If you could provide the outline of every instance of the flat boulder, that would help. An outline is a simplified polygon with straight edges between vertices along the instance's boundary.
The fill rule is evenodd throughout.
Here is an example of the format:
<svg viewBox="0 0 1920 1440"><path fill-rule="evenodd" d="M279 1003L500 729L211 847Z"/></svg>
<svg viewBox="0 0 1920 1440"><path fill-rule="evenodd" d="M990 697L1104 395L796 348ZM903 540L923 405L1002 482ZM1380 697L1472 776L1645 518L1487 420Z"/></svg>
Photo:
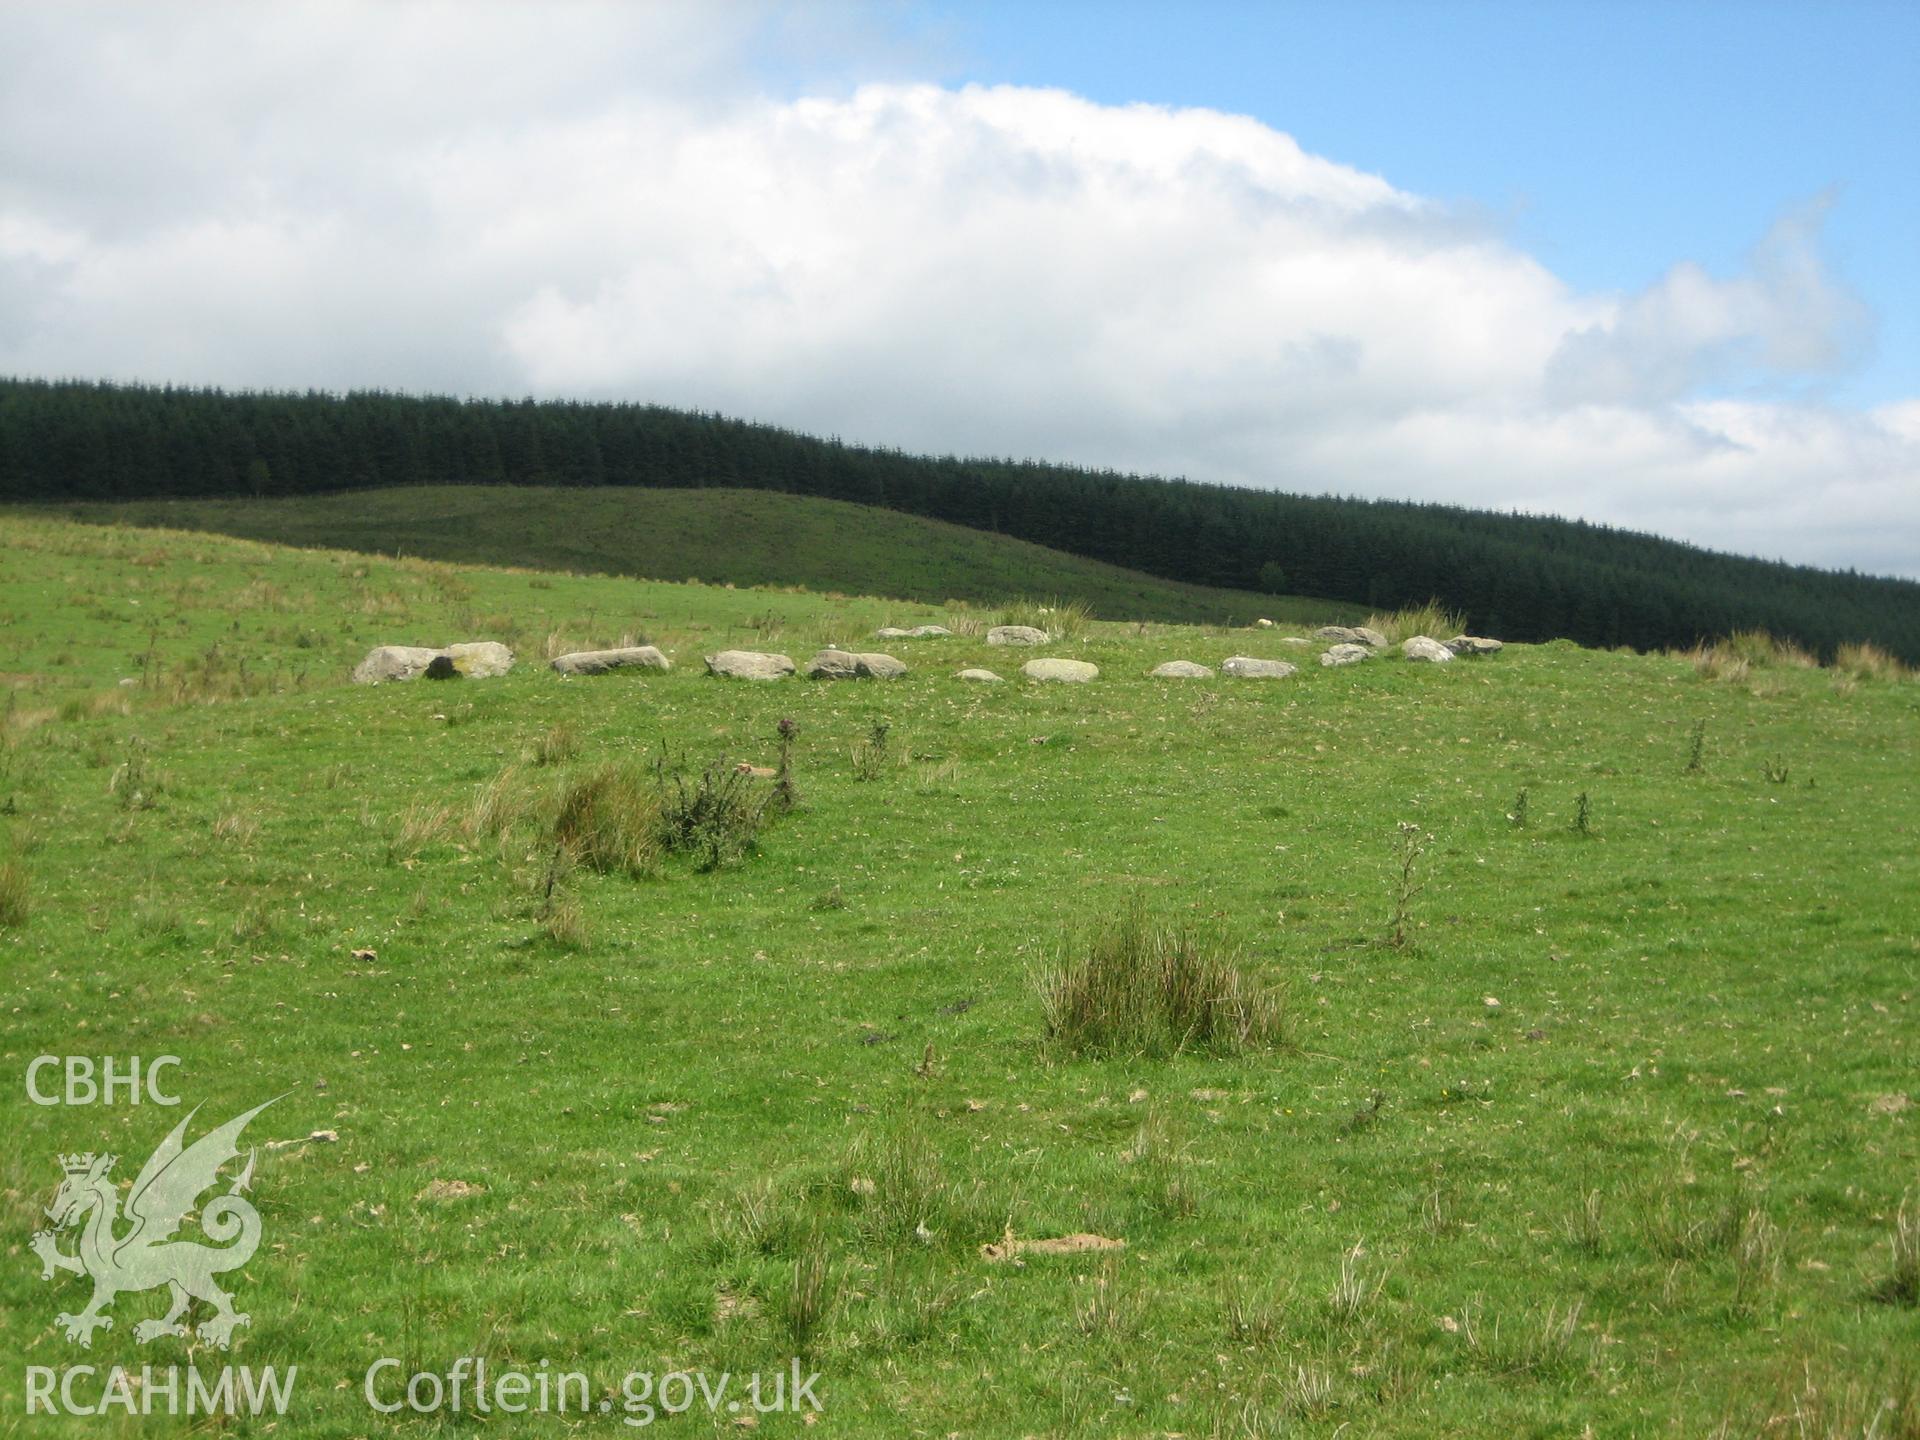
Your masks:
<svg viewBox="0 0 1920 1440"><path fill-rule="evenodd" d="M883 627L875 632L876 638L912 638L916 639L950 637L953 632L947 627L936 624L925 624L909 628Z"/></svg>
<svg viewBox="0 0 1920 1440"><path fill-rule="evenodd" d="M411 680L431 675L435 678L491 678L506 674L514 665L514 655L508 647L497 642L467 642L446 647L380 646L371 650L352 673L354 683L369 684Z"/></svg>
<svg viewBox="0 0 1920 1440"><path fill-rule="evenodd" d="M1381 632L1366 626L1356 626L1351 628L1354 635L1358 638L1358 642L1366 645L1374 649L1385 649L1389 643L1386 636Z"/></svg>
<svg viewBox="0 0 1920 1440"><path fill-rule="evenodd" d="M665 671L671 668L670 661L654 646L636 646L594 651L573 652L554 658L550 667L559 674L571 676L595 675L623 669L649 669Z"/></svg>
<svg viewBox="0 0 1920 1440"><path fill-rule="evenodd" d="M894 657L878 652L850 652L833 649L819 651L808 663L805 674L814 679L897 678L907 673L907 667Z"/></svg>
<svg viewBox="0 0 1920 1440"><path fill-rule="evenodd" d="M1046 643L1050 638L1048 632L1034 627L1018 625L1003 625L990 628L986 636L986 643L993 646L1028 646Z"/></svg>
<svg viewBox="0 0 1920 1440"><path fill-rule="evenodd" d="M1407 660L1434 663L1451 662L1455 657L1454 652L1445 645L1429 637L1417 636L1404 641L1401 647L1403 655Z"/></svg>
<svg viewBox="0 0 1920 1440"><path fill-rule="evenodd" d="M1503 642L1492 638L1461 635L1445 642L1447 648L1457 656L1465 656L1470 657L1498 653L1504 648Z"/></svg>
<svg viewBox="0 0 1920 1440"><path fill-rule="evenodd" d="M415 679L424 674L431 662L443 652L432 647L386 645L373 648L353 671L352 679L355 683L371 684Z"/></svg>
<svg viewBox="0 0 1920 1440"><path fill-rule="evenodd" d="M1100 673L1097 666L1089 662L1056 658L1044 658L1026 662L1022 667L1022 673L1029 681L1083 683L1096 679Z"/></svg>
<svg viewBox="0 0 1920 1440"><path fill-rule="evenodd" d="M1238 678L1284 678L1296 673L1297 667L1289 662L1241 656L1234 656L1224 661L1221 667L1221 674Z"/></svg>
<svg viewBox="0 0 1920 1440"><path fill-rule="evenodd" d="M783 654L728 650L704 657L709 674L725 678L770 681L781 679L794 674L797 668L791 658Z"/></svg>
<svg viewBox="0 0 1920 1440"><path fill-rule="evenodd" d="M1358 630L1352 627L1330 625L1321 627L1313 632L1313 638L1338 643L1365 643Z"/></svg>
<svg viewBox="0 0 1920 1440"><path fill-rule="evenodd" d="M447 647L445 652L458 672L466 678L496 678L509 672L516 661L511 648L498 642L481 641L458 643Z"/></svg>
<svg viewBox="0 0 1920 1440"><path fill-rule="evenodd" d="M1275 622L1269 618L1261 617L1254 620L1254 628L1269 629L1275 628Z"/></svg>
<svg viewBox="0 0 1920 1440"><path fill-rule="evenodd" d="M1280 637L1279 643L1294 648L1309 648L1313 642L1306 637L1294 636Z"/></svg>
<svg viewBox="0 0 1920 1440"><path fill-rule="evenodd" d="M1331 647L1320 656L1320 664L1324 667L1342 666L1363 662L1372 658L1373 651L1366 645L1351 643L1341 643Z"/></svg>
<svg viewBox="0 0 1920 1440"><path fill-rule="evenodd" d="M1002 683L1003 678L994 672L981 668L966 668L957 672L954 678L964 681L979 683Z"/></svg>
<svg viewBox="0 0 1920 1440"><path fill-rule="evenodd" d="M1173 660L1155 667L1150 673L1151 678L1211 678L1215 673L1210 667L1185 660Z"/></svg>

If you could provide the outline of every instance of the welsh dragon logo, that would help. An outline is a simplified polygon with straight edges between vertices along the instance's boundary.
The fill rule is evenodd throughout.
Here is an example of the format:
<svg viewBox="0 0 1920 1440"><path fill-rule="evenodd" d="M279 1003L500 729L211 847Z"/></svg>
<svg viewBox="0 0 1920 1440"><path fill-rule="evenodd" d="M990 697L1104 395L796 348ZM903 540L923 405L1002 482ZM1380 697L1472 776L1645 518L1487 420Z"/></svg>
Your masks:
<svg viewBox="0 0 1920 1440"><path fill-rule="evenodd" d="M34 1234L31 1246L43 1263L43 1280L65 1271L91 1278L95 1291L81 1312L56 1316L68 1339L89 1348L95 1328L112 1329L113 1318L103 1312L119 1293L169 1286L171 1302L165 1317L141 1321L133 1331L142 1344L164 1336L188 1337L182 1318L195 1298L213 1306L216 1313L196 1328L201 1340L227 1349L234 1329L250 1322L214 1278L245 1265L258 1247L261 1225L255 1207L242 1195L252 1180L254 1153L227 1189L199 1211L199 1227L214 1246L172 1239L204 1193L219 1183L219 1169L238 1156L237 1142L246 1125L271 1103L271 1099L186 1146L182 1141L197 1106L170 1133L143 1166L126 1196L124 1218L118 1188L109 1176L118 1156L89 1153L60 1156L65 1178L46 1213L53 1225ZM79 1227L77 1251L64 1253L56 1245L61 1232Z"/></svg>

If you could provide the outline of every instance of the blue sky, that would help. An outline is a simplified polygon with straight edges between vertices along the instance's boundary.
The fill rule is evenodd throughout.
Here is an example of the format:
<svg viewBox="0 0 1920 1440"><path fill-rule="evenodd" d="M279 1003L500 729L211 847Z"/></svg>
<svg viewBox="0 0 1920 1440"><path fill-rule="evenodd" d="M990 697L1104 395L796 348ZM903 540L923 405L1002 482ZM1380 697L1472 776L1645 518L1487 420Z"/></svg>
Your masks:
<svg viewBox="0 0 1920 1440"><path fill-rule="evenodd" d="M1255 487L1425 500L1578 516L1747 553L1920 577L1919 4L1398 3L1183 5L856 0L144 0L0 1L0 372L249 387L613 398L717 411L911 451L1032 457Z"/></svg>
<svg viewBox="0 0 1920 1440"><path fill-rule="evenodd" d="M985 1L903 7L895 21L926 44L926 63L948 81L1062 87L1101 102L1207 107L1251 115L1291 135L1310 151L1382 176L1397 186L1481 212L1559 274L1585 289L1638 290L1683 257L1729 273L1784 209L1832 192L1823 238L1837 277L1859 292L1876 314L1876 340L1863 367L1828 384L1838 400L1870 405L1920 394L1920 3L1611 0L1448 3L1441 0L1347 0L1343 3L1143 3L1139 0L1067 0L1046 4Z"/></svg>

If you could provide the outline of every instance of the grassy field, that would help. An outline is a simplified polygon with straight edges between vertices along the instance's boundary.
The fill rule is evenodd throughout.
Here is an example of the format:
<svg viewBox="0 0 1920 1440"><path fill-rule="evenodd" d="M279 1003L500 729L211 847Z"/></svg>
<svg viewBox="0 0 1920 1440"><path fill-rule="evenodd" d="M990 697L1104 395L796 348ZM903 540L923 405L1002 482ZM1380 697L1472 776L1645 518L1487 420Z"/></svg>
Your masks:
<svg viewBox="0 0 1920 1440"><path fill-rule="evenodd" d="M60 507L57 513L77 518L208 531L285 544L580 573L783 587L940 603L948 598L987 603L1012 595L1074 597L1105 618L1245 624L1257 617L1316 624L1359 614L1342 602L1254 594L1164 580L1011 538L875 507L755 490L538 489L512 486L453 486L379 490L272 500L149 501Z"/></svg>
<svg viewBox="0 0 1920 1440"><path fill-rule="evenodd" d="M20 1434L131 1432L140 1422L22 1417L27 1365L298 1365L294 1415L203 1429L309 1436L467 1433L477 1418L376 1416L360 1393L373 1357L443 1374L458 1356L587 1372L614 1410L499 1433L618 1433L627 1372L818 1370L820 1415L759 1417L759 1433L865 1435L1890 1437L1920 1435L1920 1044L1920 683L1765 662L1715 679L1687 661L1541 645L1441 667L1382 660L1273 681L1150 681L1159 660L1302 655L1275 632L1102 623L1043 652L1096 661L1094 684L971 686L952 672L1024 660L970 635L893 645L913 672L895 683L719 682L699 655L729 645L806 655L889 623L981 624L990 611L444 566L15 516L1 517L0 1045L13 1089L0 1157L0 1424ZM253 1186L265 1242L232 1286L251 1319L231 1354L130 1333L164 1301L128 1293L87 1352L54 1325L88 1293L75 1276L46 1284L30 1247L69 1151L114 1149L129 1177L183 1111L32 1106L18 1077L37 1054L181 1056L171 1084L210 1126L268 1099ZM1127 918L1189 929L1191 949L1272 1009L1249 1043L1082 1052L1048 1028L1038 980L1094 950L1128 955ZM774 767L787 718L798 803L725 864L620 841L608 765L628 766L633 814L650 815L654 765L692 777L717 756ZM507 678L356 688L345 675L372 642L509 639L522 661ZM673 672L561 681L541 663L549 650L645 636L670 652ZM1088 1233L1125 1248L991 1260L981 1246ZM733 1431L749 1416L692 1413L667 1433Z"/></svg>

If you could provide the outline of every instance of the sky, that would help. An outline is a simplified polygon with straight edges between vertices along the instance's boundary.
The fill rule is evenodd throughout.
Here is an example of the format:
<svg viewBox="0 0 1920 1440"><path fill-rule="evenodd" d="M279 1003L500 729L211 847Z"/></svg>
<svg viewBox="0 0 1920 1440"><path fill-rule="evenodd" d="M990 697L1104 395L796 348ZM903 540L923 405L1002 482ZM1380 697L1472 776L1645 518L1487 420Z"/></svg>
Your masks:
<svg viewBox="0 0 1920 1440"><path fill-rule="evenodd" d="M42 5L0 0L0 373L218 385L629 399L713 410L915 451L1033 457L1259 487L1440 501L1573 515L1770 557L1920 577L1920 5L1769 0L1206 4L727 0L625 4L386 0Z"/></svg>

